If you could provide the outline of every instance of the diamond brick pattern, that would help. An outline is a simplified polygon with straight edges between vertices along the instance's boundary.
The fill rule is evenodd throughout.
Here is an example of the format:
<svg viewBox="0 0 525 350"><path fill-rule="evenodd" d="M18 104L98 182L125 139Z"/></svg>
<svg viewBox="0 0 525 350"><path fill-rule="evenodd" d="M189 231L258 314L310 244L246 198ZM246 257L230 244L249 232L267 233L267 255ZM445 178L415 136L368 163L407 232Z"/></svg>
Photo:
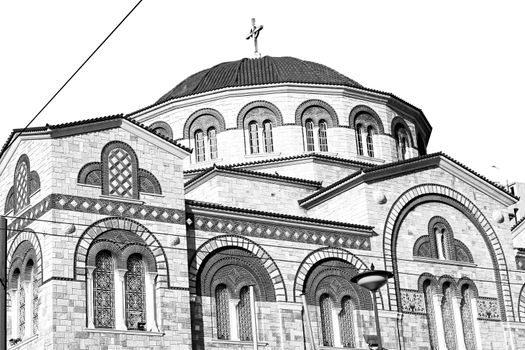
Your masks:
<svg viewBox="0 0 525 350"><path fill-rule="evenodd" d="M28 184L29 170L27 163L25 161L21 161L18 166L15 173L15 199L16 197L15 206L15 212L17 212L24 207L29 204L29 188Z"/></svg>
<svg viewBox="0 0 525 350"><path fill-rule="evenodd" d="M134 180L132 176L132 160L130 155L124 150L120 148L116 148L111 151L108 157L109 169L109 194L132 198L133 196L133 182Z"/></svg>
<svg viewBox="0 0 525 350"><path fill-rule="evenodd" d="M371 250L370 238L365 235L339 233L313 230L306 230L302 228L297 228L289 226L270 226L253 221L231 220L205 216L195 216L194 220L196 228L200 230L216 232L227 234L237 234L247 236L268 238L291 241L298 241L304 243L319 244L333 247L337 247L366 250Z"/></svg>

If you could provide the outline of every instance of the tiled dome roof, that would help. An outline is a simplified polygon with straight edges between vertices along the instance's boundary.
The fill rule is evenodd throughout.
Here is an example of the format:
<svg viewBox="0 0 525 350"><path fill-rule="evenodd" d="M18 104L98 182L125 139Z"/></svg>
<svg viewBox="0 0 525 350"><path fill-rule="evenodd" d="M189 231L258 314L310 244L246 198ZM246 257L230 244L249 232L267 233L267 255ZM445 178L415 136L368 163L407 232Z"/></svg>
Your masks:
<svg viewBox="0 0 525 350"><path fill-rule="evenodd" d="M221 63L215 66L192 75L180 83L174 88L160 98L157 103L165 102L171 99L229 87L283 83L303 83L320 84L341 85L361 88L360 84L330 68L320 64L291 57L266 57L252 59L244 58L237 61Z"/></svg>

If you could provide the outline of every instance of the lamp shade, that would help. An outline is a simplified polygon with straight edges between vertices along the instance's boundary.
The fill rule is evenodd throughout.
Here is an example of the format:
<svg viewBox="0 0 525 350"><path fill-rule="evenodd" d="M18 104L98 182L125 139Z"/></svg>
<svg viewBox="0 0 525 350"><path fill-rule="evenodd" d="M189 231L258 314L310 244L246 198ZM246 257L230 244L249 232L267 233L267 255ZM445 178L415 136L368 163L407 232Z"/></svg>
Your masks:
<svg viewBox="0 0 525 350"><path fill-rule="evenodd" d="M351 282L355 283L373 292L377 290L387 283L387 280L392 277L393 277L393 273L388 271L380 270L373 270L361 273L351 278Z"/></svg>

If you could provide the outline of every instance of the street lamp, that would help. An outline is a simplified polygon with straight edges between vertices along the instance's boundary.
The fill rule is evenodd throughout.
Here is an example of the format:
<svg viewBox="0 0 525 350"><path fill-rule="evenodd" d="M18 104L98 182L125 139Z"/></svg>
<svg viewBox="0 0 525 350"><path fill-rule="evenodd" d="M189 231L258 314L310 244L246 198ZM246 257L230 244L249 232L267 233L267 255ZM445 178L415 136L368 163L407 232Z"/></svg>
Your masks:
<svg viewBox="0 0 525 350"><path fill-rule="evenodd" d="M372 263L370 271L363 272L358 274L351 278L351 282L358 284L358 285L367 289L372 293L373 297L372 305L373 304L376 325L377 341L378 349L382 350L382 343L379 322L378 312L376 302L376 293L378 289L379 289L387 283L388 279L394 277L393 273L388 271L382 270L375 270ZM367 342L371 345L369 340L367 338Z"/></svg>

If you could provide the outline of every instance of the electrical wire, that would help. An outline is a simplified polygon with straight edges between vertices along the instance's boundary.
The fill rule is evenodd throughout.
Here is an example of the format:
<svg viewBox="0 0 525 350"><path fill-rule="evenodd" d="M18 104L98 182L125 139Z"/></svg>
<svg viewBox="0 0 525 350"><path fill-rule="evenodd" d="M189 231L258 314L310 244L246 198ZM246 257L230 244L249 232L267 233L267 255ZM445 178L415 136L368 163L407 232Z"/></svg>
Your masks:
<svg viewBox="0 0 525 350"><path fill-rule="evenodd" d="M17 140L19 136L25 132L29 127L44 110L55 98L66 86L76 75L95 54L105 43L112 35L123 23L127 19L143 0L139 0L136 4L127 14L107 36L77 69L58 90L47 102L22 130L16 134L11 142L8 143L4 149L4 152Z"/></svg>

